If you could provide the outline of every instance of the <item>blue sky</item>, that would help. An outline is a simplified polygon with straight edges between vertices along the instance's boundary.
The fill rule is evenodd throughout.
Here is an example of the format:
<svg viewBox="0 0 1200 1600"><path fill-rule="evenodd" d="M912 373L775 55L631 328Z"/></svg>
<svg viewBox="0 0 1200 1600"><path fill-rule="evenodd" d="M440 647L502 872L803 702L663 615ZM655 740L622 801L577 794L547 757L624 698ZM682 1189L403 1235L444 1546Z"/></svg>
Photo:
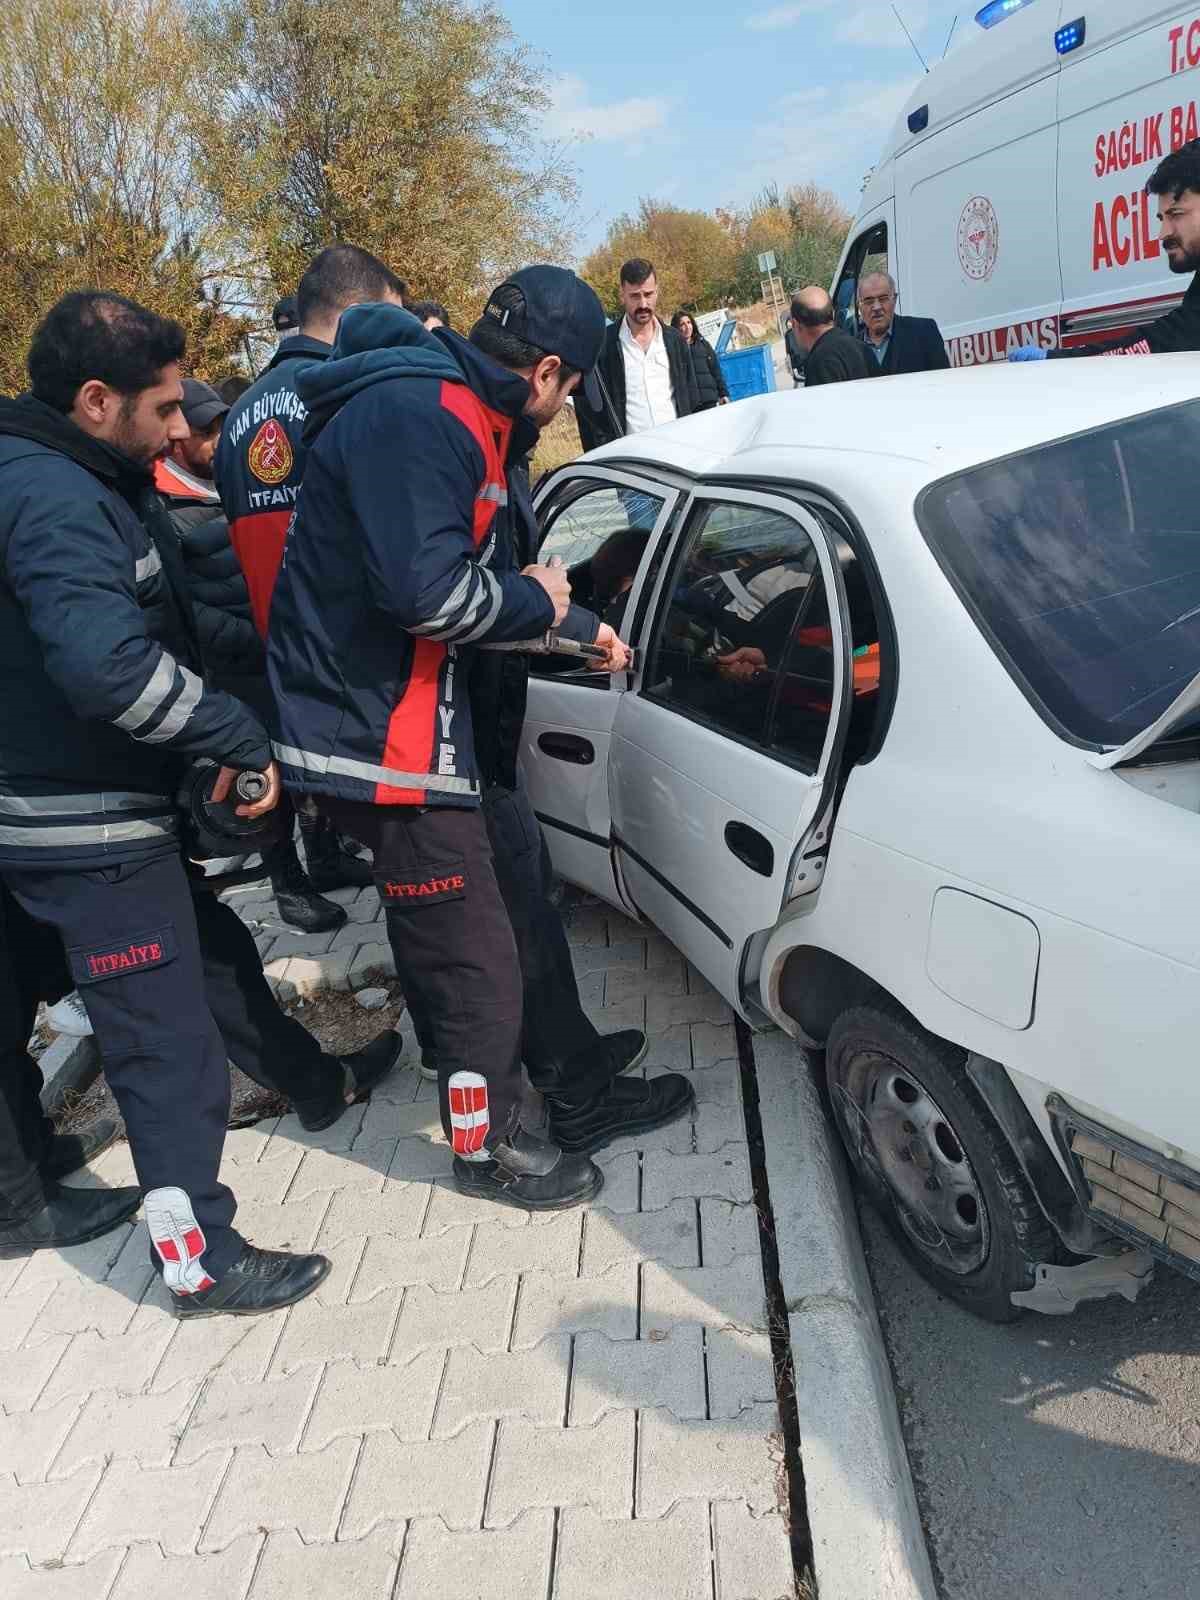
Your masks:
<svg viewBox="0 0 1200 1600"><path fill-rule="evenodd" d="M520 39L543 51L554 97L545 134L570 141L582 188L577 243L582 252L599 242L610 219L648 196L703 210L743 204L772 179L782 185L813 180L835 191L853 211L863 177L878 156L890 124L922 71L886 0L697 0L687 7L658 0L603 0L583 6L564 0L499 0ZM939 59L956 12L956 38L979 31L973 19L979 0L964 9L950 0L896 0L927 61Z"/></svg>

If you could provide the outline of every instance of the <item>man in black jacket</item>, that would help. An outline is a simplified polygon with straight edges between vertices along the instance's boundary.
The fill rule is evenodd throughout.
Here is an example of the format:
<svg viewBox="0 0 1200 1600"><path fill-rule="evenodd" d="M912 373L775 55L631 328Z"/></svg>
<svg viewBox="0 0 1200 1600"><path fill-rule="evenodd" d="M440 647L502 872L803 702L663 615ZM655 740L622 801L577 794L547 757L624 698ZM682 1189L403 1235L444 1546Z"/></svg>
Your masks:
<svg viewBox="0 0 1200 1600"><path fill-rule="evenodd" d="M860 341L837 326L835 308L827 291L817 287L807 287L794 295L791 304L791 326L798 344L807 354L805 366L805 389L869 377L868 360Z"/></svg>
<svg viewBox="0 0 1200 1600"><path fill-rule="evenodd" d="M636 257L624 263L620 270L621 319L607 327L595 374L573 398L582 447L588 451L623 435L643 431L699 410L699 397L689 348L677 330L662 323L657 314L658 290L654 264Z"/></svg>
<svg viewBox="0 0 1200 1600"><path fill-rule="evenodd" d="M205 758L221 767L213 795L222 798L242 769L265 773L267 791L240 814L261 815L276 805L281 787L265 729L244 705L206 684L177 542L153 486L151 464L187 428L180 413L183 330L120 296L86 290L63 298L37 330L28 357L32 393L0 404L0 672L21 691L0 696L0 879L26 917L57 932L84 1000L114 1095L126 1122L156 1262L181 1317L271 1310L304 1297L323 1279L330 1263L319 1255L279 1255L254 1249L232 1227L236 1201L217 1177L229 1104L228 1054L292 1094L307 1126L329 1126L362 1083L274 1005L248 931L212 894L191 895L174 796L189 762ZM66 1191L44 1181L7 1200L13 1221L0 1222L0 1256L94 1238L137 1208L138 1191ZM264 1052L278 1046L284 1058L267 1064Z"/></svg>
<svg viewBox="0 0 1200 1600"><path fill-rule="evenodd" d="M865 331L863 340L871 374L880 376L948 369L950 364L938 324L932 319L900 315L896 313L897 287L888 273L876 272L867 275L859 284L858 295L859 316Z"/></svg>

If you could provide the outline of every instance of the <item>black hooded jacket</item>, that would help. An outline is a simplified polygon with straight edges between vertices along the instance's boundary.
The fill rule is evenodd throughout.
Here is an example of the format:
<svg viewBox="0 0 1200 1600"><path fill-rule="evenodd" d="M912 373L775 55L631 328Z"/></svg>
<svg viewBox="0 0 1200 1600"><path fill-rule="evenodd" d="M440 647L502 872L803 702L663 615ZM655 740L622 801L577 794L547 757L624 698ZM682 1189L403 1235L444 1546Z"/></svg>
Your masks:
<svg viewBox="0 0 1200 1600"><path fill-rule="evenodd" d="M240 768L261 768L270 758L265 730L244 704L206 686L179 545L149 473L51 408L27 396L0 402L0 672L9 689L0 699L0 867L92 868L104 862L171 852L179 848L173 795L188 758L207 757Z"/></svg>

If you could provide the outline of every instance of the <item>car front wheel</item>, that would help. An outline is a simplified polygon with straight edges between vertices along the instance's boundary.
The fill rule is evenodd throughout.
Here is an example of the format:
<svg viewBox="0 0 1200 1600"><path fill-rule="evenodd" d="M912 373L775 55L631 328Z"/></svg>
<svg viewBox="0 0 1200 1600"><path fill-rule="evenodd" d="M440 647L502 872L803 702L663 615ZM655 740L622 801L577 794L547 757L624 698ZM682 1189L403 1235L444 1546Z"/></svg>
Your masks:
<svg viewBox="0 0 1200 1600"><path fill-rule="evenodd" d="M925 1031L898 1006L875 1005L853 1008L835 1021L826 1046L826 1077L836 1124L858 1179L910 1261L935 1288L986 1320L1008 1323L1021 1315L1009 1296L1033 1285L1035 1263L1059 1259L1057 1241L1006 1139L965 1072L965 1052Z"/></svg>

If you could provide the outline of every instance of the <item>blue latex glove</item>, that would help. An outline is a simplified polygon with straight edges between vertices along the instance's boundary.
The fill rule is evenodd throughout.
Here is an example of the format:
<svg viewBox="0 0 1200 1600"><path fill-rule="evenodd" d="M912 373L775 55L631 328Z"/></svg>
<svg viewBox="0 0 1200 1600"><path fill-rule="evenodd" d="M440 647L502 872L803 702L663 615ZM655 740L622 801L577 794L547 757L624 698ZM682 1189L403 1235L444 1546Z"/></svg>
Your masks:
<svg viewBox="0 0 1200 1600"><path fill-rule="evenodd" d="M1033 346L1023 346L1012 350L1008 353L1007 360L1012 363L1042 361L1047 359L1048 353L1045 349Z"/></svg>

